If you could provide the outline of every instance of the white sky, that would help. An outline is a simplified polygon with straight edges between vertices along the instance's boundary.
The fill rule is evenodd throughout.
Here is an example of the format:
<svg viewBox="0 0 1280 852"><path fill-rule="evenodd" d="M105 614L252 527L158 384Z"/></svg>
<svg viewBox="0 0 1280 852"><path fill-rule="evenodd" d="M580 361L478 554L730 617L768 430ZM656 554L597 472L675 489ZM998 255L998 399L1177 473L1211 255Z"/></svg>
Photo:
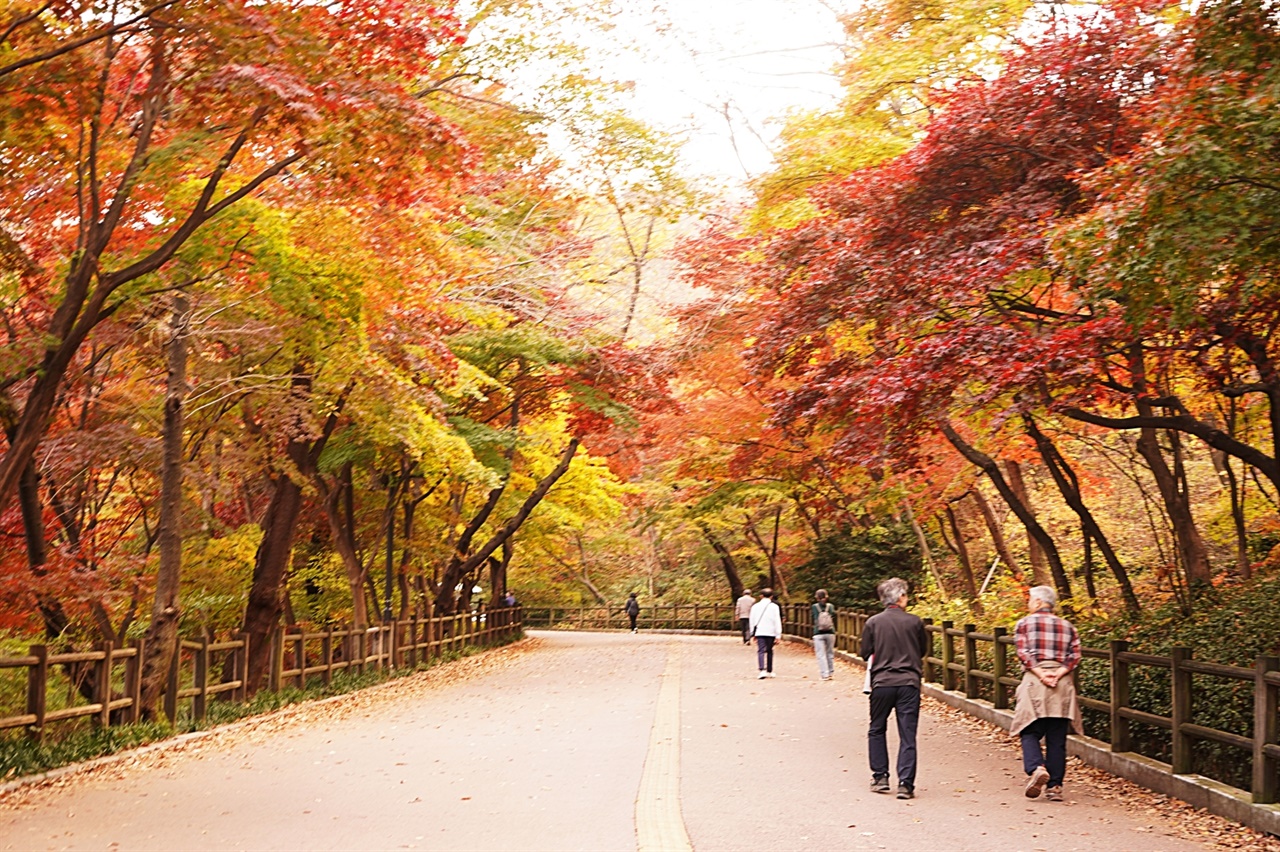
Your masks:
<svg viewBox="0 0 1280 852"><path fill-rule="evenodd" d="M508 94L538 110L544 108L545 87L565 73L633 84L630 103L617 105L651 125L676 134L686 142L685 158L691 172L733 185L768 169L780 119L789 111L832 106L840 92L833 68L841 57L842 32L836 10L848 10L860 0L606 0L613 4L603 23L597 19L602 0L531 0L532 13L488 18L476 33L476 45L492 40L518 46L514 52L493 54L494 74L508 86ZM556 53L555 44L576 44L584 53L576 57ZM519 51L519 44L548 46L551 52L540 56ZM484 0L460 0L464 4L484 5Z"/></svg>
<svg viewBox="0 0 1280 852"><path fill-rule="evenodd" d="M672 23L672 31L660 34L640 25L632 35L642 53L657 54L659 59L637 55L615 58L602 73L635 82L635 113L650 122L670 128L688 128L686 157L693 170L735 182L768 169L779 118L791 110L830 106L840 93L832 68L839 59L842 34L833 7L848 7L848 0L673 0L665 13Z"/></svg>

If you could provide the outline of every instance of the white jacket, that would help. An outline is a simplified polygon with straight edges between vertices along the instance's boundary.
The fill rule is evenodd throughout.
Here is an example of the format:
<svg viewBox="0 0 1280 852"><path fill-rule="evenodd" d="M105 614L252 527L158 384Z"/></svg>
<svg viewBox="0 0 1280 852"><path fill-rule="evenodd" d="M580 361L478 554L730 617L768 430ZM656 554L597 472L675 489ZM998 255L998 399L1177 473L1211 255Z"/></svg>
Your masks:
<svg viewBox="0 0 1280 852"><path fill-rule="evenodd" d="M763 598L752 606L749 617L749 626L753 635L778 637L782 635L782 623L780 607L770 598Z"/></svg>

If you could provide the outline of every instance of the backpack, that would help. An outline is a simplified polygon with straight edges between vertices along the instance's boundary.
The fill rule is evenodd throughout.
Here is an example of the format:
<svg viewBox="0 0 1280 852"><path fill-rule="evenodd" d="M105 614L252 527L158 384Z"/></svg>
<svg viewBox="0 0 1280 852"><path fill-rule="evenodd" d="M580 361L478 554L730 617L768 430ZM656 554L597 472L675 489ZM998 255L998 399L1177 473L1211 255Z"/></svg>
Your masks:
<svg viewBox="0 0 1280 852"><path fill-rule="evenodd" d="M819 611L815 625L816 632L835 632L835 623L830 609L832 605L826 604Z"/></svg>

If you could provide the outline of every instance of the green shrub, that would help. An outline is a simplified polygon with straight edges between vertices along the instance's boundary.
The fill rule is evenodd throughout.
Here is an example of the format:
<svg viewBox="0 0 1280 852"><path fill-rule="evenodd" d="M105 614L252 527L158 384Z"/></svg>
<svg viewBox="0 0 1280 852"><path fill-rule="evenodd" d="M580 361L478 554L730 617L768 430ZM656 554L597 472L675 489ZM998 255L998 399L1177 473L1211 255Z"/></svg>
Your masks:
<svg viewBox="0 0 1280 852"><path fill-rule="evenodd" d="M878 608L876 585L884 579L895 576L905 579L914 586L919 582L922 567L916 539L908 524L891 524L846 530L825 536L817 541L812 559L797 568L790 584L792 599L810 599L816 589L825 587L835 605L859 609Z"/></svg>

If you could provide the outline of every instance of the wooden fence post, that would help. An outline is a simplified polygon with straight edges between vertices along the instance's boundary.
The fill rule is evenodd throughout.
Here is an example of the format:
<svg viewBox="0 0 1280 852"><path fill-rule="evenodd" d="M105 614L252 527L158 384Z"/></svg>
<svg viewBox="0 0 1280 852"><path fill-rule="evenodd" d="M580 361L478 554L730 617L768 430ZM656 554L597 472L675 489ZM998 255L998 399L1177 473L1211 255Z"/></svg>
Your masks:
<svg viewBox="0 0 1280 852"><path fill-rule="evenodd" d="M951 620L943 620L941 637L942 643L942 685L944 690L951 691L955 689L955 675L950 666L954 661L954 638L949 631L955 626Z"/></svg>
<svg viewBox="0 0 1280 852"><path fill-rule="evenodd" d="M1184 663L1192 658L1191 648L1176 646L1171 650L1171 721L1172 743L1171 772L1176 775L1188 774L1192 772L1193 762L1192 739L1183 732L1183 725L1192 722L1192 674L1183 667Z"/></svg>
<svg viewBox="0 0 1280 852"><path fill-rule="evenodd" d="M930 616L922 619L926 629L927 650L925 658L922 662L922 679L926 682L934 682L934 679L930 677L932 663L930 662L929 658L934 656L934 633L928 629L933 625L933 620ZM859 649L861 644L859 636Z"/></svg>
<svg viewBox="0 0 1280 852"><path fill-rule="evenodd" d="M1001 681L1007 676L1008 661L1007 652L1007 645L1001 641L1007 634L1007 628L1000 626L993 629L994 638L993 651L993 706L997 709L1008 709L1010 704L1009 695L1009 687Z"/></svg>
<svg viewBox="0 0 1280 852"><path fill-rule="evenodd" d="M285 626L279 626L273 633L273 642L271 650L271 661L268 682L268 687L271 692L277 692L281 690L286 640L286 630Z"/></svg>
<svg viewBox="0 0 1280 852"><path fill-rule="evenodd" d="M48 647L44 645L30 645L28 654L36 658L35 663L28 668L27 701L26 713L35 717L34 722L27 728L28 736L37 742L43 742L47 702Z"/></svg>
<svg viewBox="0 0 1280 852"><path fill-rule="evenodd" d="M206 718L208 691L209 650L209 642L206 635L202 640L195 657L194 672L196 693L193 698L193 717L198 723Z"/></svg>
<svg viewBox="0 0 1280 852"><path fill-rule="evenodd" d="M129 723L138 723L141 719L141 690L142 680L141 673L145 650L145 638L139 638L133 644L134 655L126 661L125 684L125 693L130 702L126 718Z"/></svg>
<svg viewBox="0 0 1280 852"><path fill-rule="evenodd" d="M113 693L112 680L114 643L110 641L103 641L100 646L103 657L96 667L97 673L95 688L94 702L101 705L100 712L94 717L94 724L99 727L110 727L110 705Z"/></svg>
<svg viewBox="0 0 1280 852"><path fill-rule="evenodd" d="M963 678L963 685L966 698L972 699L978 696L977 679L973 673L978 670L977 659L977 641L973 635L976 631L976 624L965 624L963 642L965 661L965 666Z"/></svg>
<svg viewBox="0 0 1280 852"><path fill-rule="evenodd" d="M180 671L182 646L180 637L176 637L168 675L168 680L164 695L164 711L171 724L175 724L178 711L178 693L180 685Z"/></svg>
<svg viewBox="0 0 1280 852"><path fill-rule="evenodd" d="M297 685L300 690L305 690L306 686L306 642L307 636L305 628L300 628L300 631L295 642L294 663L298 671L297 678Z"/></svg>
<svg viewBox="0 0 1280 852"><path fill-rule="evenodd" d="M333 672L333 653L334 649L333 640L334 633L332 624L329 624L322 639L322 656L324 667L322 678L323 683L327 687L331 684Z"/></svg>
<svg viewBox="0 0 1280 852"><path fill-rule="evenodd" d="M1280 781L1280 760L1268 753L1267 744L1276 744L1280 731L1277 719L1278 707L1277 694L1280 689L1267 683L1266 674L1280 670L1280 656L1262 656L1257 658L1255 669L1254 699L1252 799L1255 804L1275 804L1279 792L1277 788Z"/></svg>
<svg viewBox="0 0 1280 852"><path fill-rule="evenodd" d="M240 644L236 659L236 677L242 685L233 693L233 697L243 702L248 700L250 692L250 685L248 681L249 671L250 633L246 632L238 633Z"/></svg>
<svg viewBox="0 0 1280 852"><path fill-rule="evenodd" d="M1110 657L1110 743L1112 752L1130 752L1132 748L1129 719L1122 714L1120 710L1129 708L1131 699L1130 688L1130 665L1120 657L1129 650L1129 642L1122 640L1112 640L1109 647Z"/></svg>

